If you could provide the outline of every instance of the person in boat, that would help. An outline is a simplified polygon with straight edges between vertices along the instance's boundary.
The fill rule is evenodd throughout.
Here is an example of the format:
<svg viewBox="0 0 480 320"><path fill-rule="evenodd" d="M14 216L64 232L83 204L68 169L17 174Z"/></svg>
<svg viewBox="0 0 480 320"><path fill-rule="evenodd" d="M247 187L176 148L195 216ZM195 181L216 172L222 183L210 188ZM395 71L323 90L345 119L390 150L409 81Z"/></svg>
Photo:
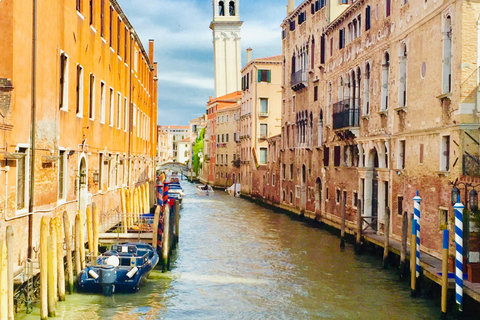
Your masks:
<svg viewBox="0 0 480 320"><path fill-rule="evenodd" d="M209 188L208 183L206 183L204 187L201 189L205 190L208 190Z"/></svg>

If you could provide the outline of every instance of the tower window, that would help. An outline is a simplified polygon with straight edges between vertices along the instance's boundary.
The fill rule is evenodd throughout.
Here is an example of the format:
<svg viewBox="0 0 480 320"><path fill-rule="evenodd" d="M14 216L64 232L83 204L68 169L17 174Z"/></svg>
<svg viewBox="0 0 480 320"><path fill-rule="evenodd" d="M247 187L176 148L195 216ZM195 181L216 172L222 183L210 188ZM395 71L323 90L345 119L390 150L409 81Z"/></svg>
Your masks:
<svg viewBox="0 0 480 320"><path fill-rule="evenodd" d="M225 2L221 1L219 3L219 16L225 16L224 3Z"/></svg>
<svg viewBox="0 0 480 320"><path fill-rule="evenodd" d="M235 5L234 1L230 1L229 4L229 15L231 16L235 16Z"/></svg>

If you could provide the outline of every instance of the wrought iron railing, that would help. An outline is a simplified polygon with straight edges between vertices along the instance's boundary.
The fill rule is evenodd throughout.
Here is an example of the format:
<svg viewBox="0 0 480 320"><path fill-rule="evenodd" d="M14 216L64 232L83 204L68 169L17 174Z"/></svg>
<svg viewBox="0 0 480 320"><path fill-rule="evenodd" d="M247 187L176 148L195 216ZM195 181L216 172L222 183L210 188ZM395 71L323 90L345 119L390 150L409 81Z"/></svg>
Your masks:
<svg viewBox="0 0 480 320"><path fill-rule="evenodd" d="M358 99L352 99L343 100L333 104L333 129L340 129L350 127L359 127L360 111L358 104ZM353 105L349 104L353 103Z"/></svg>
<svg viewBox="0 0 480 320"><path fill-rule="evenodd" d="M300 70L291 74L291 86L294 86L307 81L307 74L304 70Z"/></svg>

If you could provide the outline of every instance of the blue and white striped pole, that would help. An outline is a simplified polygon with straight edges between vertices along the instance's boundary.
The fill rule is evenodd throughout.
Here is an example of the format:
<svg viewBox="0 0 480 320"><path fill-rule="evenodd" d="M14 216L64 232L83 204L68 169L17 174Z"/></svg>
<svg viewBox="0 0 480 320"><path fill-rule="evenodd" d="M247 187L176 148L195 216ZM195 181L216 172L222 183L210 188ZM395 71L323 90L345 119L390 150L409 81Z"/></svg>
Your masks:
<svg viewBox="0 0 480 320"><path fill-rule="evenodd" d="M456 256L456 264L455 279L456 284L455 288L456 294L456 302L458 311L461 312L463 311L463 254L463 215L464 205L460 202L460 198L459 196L457 202L454 206L455 212L455 234Z"/></svg>
<svg viewBox="0 0 480 320"><path fill-rule="evenodd" d="M417 189L417 193L416 195L413 199L414 203L414 218L416 221L416 277L418 278L420 275L420 214L421 216L420 208L420 204L422 199L419 197L419 193Z"/></svg>

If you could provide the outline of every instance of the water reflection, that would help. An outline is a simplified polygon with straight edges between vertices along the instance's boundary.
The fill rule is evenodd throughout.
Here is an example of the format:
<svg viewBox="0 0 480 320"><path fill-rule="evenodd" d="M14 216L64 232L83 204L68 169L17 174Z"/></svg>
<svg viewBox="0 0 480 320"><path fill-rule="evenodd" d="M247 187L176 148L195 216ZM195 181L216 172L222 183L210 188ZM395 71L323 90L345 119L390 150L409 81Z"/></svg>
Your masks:
<svg viewBox="0 0 480 320"><path fill-rule="evenodd" d="M57 318L70 319L289 319L431 319L439 317L439 307L429 300L410 298L408 284L397 282L397 275L392 271L383 271L378 260L368 255L356 256L348 245L344 253L340 251L338 238L321 229L313 228L282 214L278 214L242 199L234 198L220 192L211 197L197 197L193 185L184 182L187 194L183 204L178 255L171 272L162 273L155 270L138 294L118 294L108 298L98 295L77 294L67 297L67 301L58 304ZM39 319L38 308L35 315L23 315L18 319Z"/></svg>

